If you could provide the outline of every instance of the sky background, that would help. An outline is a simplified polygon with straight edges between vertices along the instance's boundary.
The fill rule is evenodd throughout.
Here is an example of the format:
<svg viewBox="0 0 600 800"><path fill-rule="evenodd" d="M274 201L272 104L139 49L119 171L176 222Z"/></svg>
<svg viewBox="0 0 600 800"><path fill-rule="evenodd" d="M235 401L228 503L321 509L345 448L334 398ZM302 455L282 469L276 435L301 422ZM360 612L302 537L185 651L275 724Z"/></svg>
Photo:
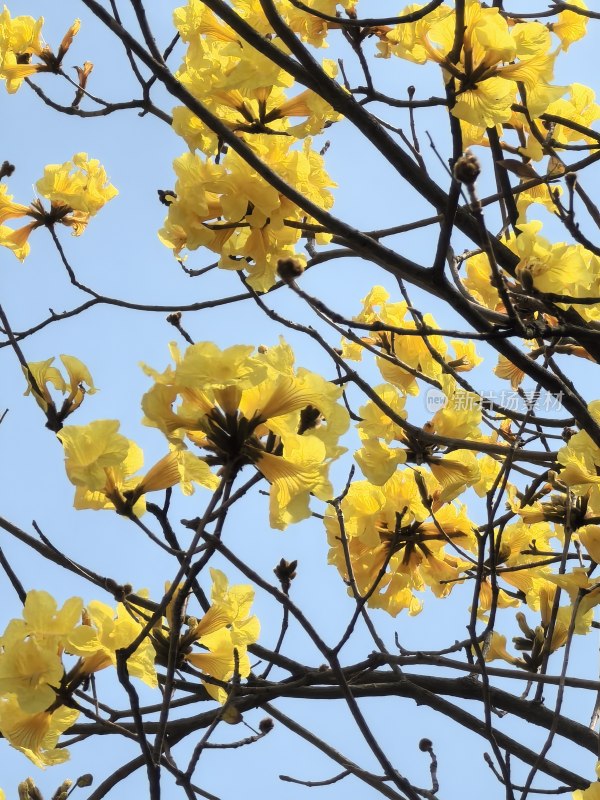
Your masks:
<svg viewBox="0 0 600 800"><path fill-rule="evenodd" d="M15 95L0 94L4 124L0 156L17 166L8 186L16 201L28 203L45 164L65 161L82 150L101 161L119 192L77 240L61 229L59 236L80 281L103 294L136 302L178 306L239 293L242 287L235 273L214 270L197 280L187 277L155 234L166 215L156 190L173 188L172 160L185 151L185 144L160 120L127 112L91 120L65 117L46 107L25 86ZM30 532L32 519L66 555L137 589L145 586L156 599L174 573L173 565L130 524L112 513L72 510L73 489L64 472L61 447L43 425L43 416L33 401L22 397L25 384L13 352L0 349L0 410L10 409L0 429L0 514ZM179 337L161 314L102 306L49 327L21 344L29 362L68 353L88 364L99 392L87 398L71 422L80 425L95 419L121 419L121 432L144 447L147 467L167 452L163 435L141 425L140 398L151 384L138 365L142 361L162 370L169 363L168 342ZM245 505L231 510L225 541L268 578L280 558L300 560L292 594L326 640L336 642L354 610L335 569L326 565L327 546L321 522L313 519L280 533L267 527L267 498L255 493ZM416 746L423 735L433 740L439 761L440 797L470 797L467 786L487 787L493 797L503 794L481 758L482 741L413 703L395 699L361 704L393 762L418 786L429 786L429 760ZM279 772L314 781L332 776L337 768L281 726L259 744L234 752L205 752L196 776L200 786L224 799L237 796L241 786L249 797L305 798L312 791L329 800L380 796L350 778L327 788L313 790L278 781ZM332 141L326 157L327 170L338 184L334 214L364 230L411 222L434 211L414 195L368 143L359 139L343 121L316 141ZM77 0L49 4L43 0L17 0L8 5L12 14L45 15L44 37L55 49L75 17L83 22L64 66L94 62L89 91L114 102L139 96L121 46ZM0 298L14 330L22 330L56 312L75 307L86 298L71 286L46 231L38 230L31 237L31 256L21 265L7 249L0 252ZM280 331L248 300L233 306L184 315L183 324L196 341L213 340L222 347L237 343L274 345L281 332L296 350L298 364L334 377L318 347L289 331ZM138 753L131 743L106 740L72 747L71 762L43 773L0 740L0 786L14 798L17 782L31 774L48 797L63 779L92 771L98 784L109 771ZM459 586L445 602L425 594L425 610L416 618L372 613L391 647L395 632L408 650L446 646L463 637L471 587ZM398 291L386 273L353 258L322 265L305 276L302 286L348 316L359 313L361 299L375 283L384 284L396 300ZM322 705L282 701L277 706L367 768L375 768L341 701ZM47 589L60 603L70 596L111 601L3 534L0 544L26 588ZM438 71L432 66L421 69L396 59L375 62L375 74L383 90L404 97L409 84L417 86L417 98L443 93ZM597 82L598 25L591 25L589 36L558 61L556 83ZM444 158L450 154L445 112L426 108L417 117L419 135L430 172L447 188L448 180L429 147L425 131L429 130ZM437 238L426 228L402 237L401 252L422 264L431 264ZM253 609L263 623L262 645L273 647L279 631L280 610L260 592ZM597 640L594 634L574 643L574 662L586 677L597 678ZM594 760L559 740L549 755L573 770L593 776ZM284 651L304 662L319 665L321 658L293 623ZM161 47L174 35L169 18L175 3L163 2L150 16ZM411 290L417 308L433 312L439 325L463 327L449 309ZM123 708L127 701L108 670L98 676L98 695ZM300 302L283 289L268 301L286 316L308 318ZM2 576L0 628L20 611L17 596ZM587 723L595 697L567 694L565 712ZM74 91L50 75L35 80L55 101L69 104ZM192 499L175 501L173 519L198 515L209 494L200 490ZM363 658L373 648L362 634L343 651L346 663ZM489 375L496 358L470 375L482 389L507 388ZM589 365L574 368L572 375L593 400L597 398ZM131 791L144 796L145 776L141 771L113 794L120 797ZM343 487L352 460L349 454L332 472L337 487ZM191 253L187 265L195 269L213 262L213 253ZM399 10L395 4L369 3L368 14L389 15ZM545 731L528 729L526 744L535 750L545 740ZM416 422L428 419L422 396L410 406ZM323 56L342 57L353 75L352 56L332 46ZM217 740L249 734L242 726L222 732ZM154 101L170 113L172 102L157 89ZM245 581L230 567L215 559L233 583ZM407 127L407 113L398 110L385 117ZM363 374L379 383L377 372L365 361ZM493 720L508 732L517 730L509 720ZM138 684L142 698L156 703L156 697ZM545 216L545 236L559 230ZM247 721L255 726L264 713L247 714ZM175 751L183 758L195 740ZM484 169L481 188L491 187ZM173 784L164 797L179 796ZM181 50L169 62L178 67ZM457 252L468 243L456 238Z"/></svg>

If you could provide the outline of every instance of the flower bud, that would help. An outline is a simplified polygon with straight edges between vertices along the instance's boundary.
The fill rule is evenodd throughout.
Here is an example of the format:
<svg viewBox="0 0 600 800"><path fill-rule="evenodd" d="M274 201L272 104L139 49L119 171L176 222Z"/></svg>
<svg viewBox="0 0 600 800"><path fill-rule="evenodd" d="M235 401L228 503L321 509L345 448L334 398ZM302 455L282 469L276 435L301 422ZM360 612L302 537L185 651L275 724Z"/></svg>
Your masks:
<svg viewBox="0 0 600 800"><path fill-rule="evenodd" d="M456 180L467 185L473 185L477 179L481 171L480 163L474 154L470 150L466 150L464 154L457 160L454 166L453 174Z"/></svg>
<svg viewBox="0 0 600 800"><path fill-rule="evenodd" d="M279 259L277 265L277 272L280 278L286 283L291 283L303 273L304 267L298 259L294 258L285 258L283 259Z"/></svg>

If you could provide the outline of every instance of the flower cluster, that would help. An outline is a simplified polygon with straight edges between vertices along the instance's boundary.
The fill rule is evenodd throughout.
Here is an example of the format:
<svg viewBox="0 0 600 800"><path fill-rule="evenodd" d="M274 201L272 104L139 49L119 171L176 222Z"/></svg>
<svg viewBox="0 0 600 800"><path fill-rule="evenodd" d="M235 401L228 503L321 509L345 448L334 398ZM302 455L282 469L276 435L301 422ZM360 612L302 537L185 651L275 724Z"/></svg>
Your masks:
<svg viewBox="0 0 600 800"><path fill-rule="evenodd" d="M51 595L43 591L30 591L26 597L22 618L11 620L0 639L0 733L39 767L65 762L69 756L67 749L57 746L60 735L74 724L79 715L75 693L92 675L117 664L118 651L128 648L148 627L151 612L126 599L115 608L98 601L92 601L85 607L79 597L69 598L60 609ZM246 648L257 640L260 628L258 620L249 614L254 597L254 590L248 585L230 586L225 575L218 570L212 570L211 606L201 620L186 616L187 631L180 636L177 646L179 654L178 668L186 664L194 666L210 697L223 703L227 697L227 682L236 674L238 678L247 676L250 671ZM155 664L165 665L177 592L173 592L164 622L159 621L145 634L127 661L127 673L153 688L159 687Z"/></svg>
<svg viewBox="0 0 600 800"><path fill-rule="evenodd" d="M191 0L174 13L174 23L188 49L177 77L186 89L245 143L258 158L292 188L326 211L334 202L329 189L335 185L326 173L322 156L313 148L311 136L339 119L339 115L313 91L305 90L291 96L287 92L295 83L288 73L237 36L234 30L216 18L200 0ZM222 147L217 135L186 107L177 107L173 115L173 127L193 151L177 159L174 164L177 180L174 191L165 195L170 209L159 239L177 254L204 246L220 254L219 267L247 271L249 284L258 291L267 291L275 281L278 260L298 256L295 249L302 233L302 226L316 222L273 186L233 150ZM282 1L276 4L291 28L312 44L323 45L328 24ZM281 46L271 30L259 2L238 1L233 4L238 13L277 48ZM311 0L311 8L335 10L335 0ZM322 65L329 75L334 76L338 67L330 60ZM330 239L326 233L317 233L317 241L323 243Z"/></svg>
<svg viewBox="0 0 600 800"><path fill-rule="evenodd" d="M343 577L348 581L350 568L360 595L369 597L369 606L384 609L394 616L406 607L413 616L423 607L415 594L428 586L438 598L449 593L463 571L473 563L468 554L477 551L475 527L469 519L463 506L444 505L434 516L424 503L418 480L421 476L410 470L397 471L381 488L364 481L352 483L341 505L342 526L338 515L332 510L328 511L325 521L330 547L329 562L336 565Z"/></svg>
<svg viewBox="0 0 600 800"><path fill-rule="evenodd" d="M80 21L76 20L66 32L56 54L42 40L41 34L44 18L35 19L29 16L20 16L13 18L5 5L0 17L0 79L6 80L6 88L9 93L15 93L25 79L37 73L47 72L60 73L62 61L73 41L74 37L79 31ZM39 62L32 62L33 57L39 58Z"/></svg>
<svg viewBox="0 0 600 800"><path fill-rule="evenodd" d="M522 128L528 124L514 106L525 105L531 117L538 117L564 94L567 87L553 85L554 62L561 49L566 50L573 43L585 35L587 18L570 11L561 12L556 23L546 26L537 21L513 22L505 18L497 7L487 8L477 0L465 0L464 36L457 41L456 31L457 21L454 8L443 4L416 22L400 24L392 28L378 28L380 56L388 58L392 55L420 64L431 62L441 67L445 83L455 79L455 101L450 112L463 123L464 145L481 142L487 129L498 125L515 124ZM553 51L552 33L558 38L560 45ZM405 13L418 10L421 6L414 4L405 9ZM576 6L586 8L582 0L577 0Z"/></svg>
<svg viewBox="0 0 600 800"><path fill-rule="evenodd" d="M128 646L143 628L120 603L115 610L95 600L85 610L81 598L69 598L59 610L54 599L45 591L30 591L25 602L22 619L12 619L0 639L0 733L16 748L20 750L39 766L61 763L68 758L68 751L56 746L60 735L76 721L79 713L72 700L73 693L88 676L116 662L116 650ZM147 639L128 660L129 672L153 687L157 686L154 663L154 649ZM65 666L66 655L78 657L70 669Z"/></svg>
<svg viewBox="0 0 600 800"><path fill-rule="evenodd" d="M109 183L104 169L98 160L89 158L87 153L78 153L69 161L62 164L53 164L45 166L44 175L36 184L37 192L50 201L50 209L46 208L40 200L35 198L29 206L13 202L5 184L0 183L0 245L7 247L22 261L28 255L30 248L28 240L31 233L37 228L59 223L71 228L74 235L78 236L83 232L89 221L104 205L118 194L117 189ZM17 230L3 224L6 220L18 219L28 217L33 220Z"/></svg>
<svg viewBox="0 0 600 800"><path fill-rule="evenodd" d="M230 586L224 573L216 569L211 569L212 587L210 609L199 619L187 617L187 628L179 637L177 648L178 666L190 665L200 671L202 682L210 697L222 703L227 699L226 682L233 678L247 677L250 672L250 664L247 653L247 647L257 641L260 630L258 618L249 615L254 598L254 589L248 585ZM169 639L174 623L174 610L178 602L181 587L177 587L166 610L164 624L156 625L151 636L157 653L157 663L167 665L170 644Z"/></svg>
<svg viewBox="0 0 600 800"><path fill-rule="evenodd" d="M145 395L142 402L146 424L159 428L179 453L186 440L201 450L203 462L231 475L250 464L271 483L270 502L270 522L273 527L280 528L310 516L309 501L311 493L321 499L330 499L332 491L327 475L329 463L345 451L337 443L349 424L348 412L338 403L342 390L309 370L294 368L294 358L290 347L283 340L278 346L254 352L251 346L236 345L223 351L210 342L193 344L182 356L174 345L171 351L176 364L161 373L146 367L155 384Z"/></svg>

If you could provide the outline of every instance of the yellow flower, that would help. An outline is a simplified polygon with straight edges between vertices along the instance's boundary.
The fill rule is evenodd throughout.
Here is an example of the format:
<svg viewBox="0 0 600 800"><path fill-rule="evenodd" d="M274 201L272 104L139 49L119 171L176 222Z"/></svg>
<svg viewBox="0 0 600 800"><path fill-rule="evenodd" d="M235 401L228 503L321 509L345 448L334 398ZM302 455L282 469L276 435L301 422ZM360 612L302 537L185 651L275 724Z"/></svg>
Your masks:
<svg viewBox="0 0 600 800"><path fill-rule="evenodd" d="M6 88L9 93L16 92L25 78L40 72L59 73L62 61L80 27L80 21L76 20L63 37L56 56L49 47L42 44L41 37L41 28L44 21L42 17L36 21L31 17L18 17L11 20L9 12L5 6L0 18L0 77L6 80ZM34 54L40 58L40 63L32 63L31 58Z"/></svg>
<svg viewBox="0 0 600 800"><path fill-rule="evenodd" d="M254 601L255 592L251 585L241 584L230 586L227 578L223 572L217 569L211 568L210 572L213 583L211 591L211 599L214 604L218 604L226 608L231 626L233 643L237 646L246 646L257 641L260 633L260 625L258 619L254 616L249 616L251 607Z"/></svg>
<svg viewBox="0 0 600 800"><path fill-rule="evenodd" d="M455 352L455 358L449 361L449 365L457 372L463 372L470 371L484 360L477 355L474 342L462 340L452 340L451 344Z"/></svg>
<svg viewBox="0 0 600 800"><path fill-rule="evenodd" d="M442 436L461 439L477 439L481 437L480 427L482 416L480 399L477 395L463 390L451 376L444 376L443 383L443 391L447 398L444 406L435 413L428 425L431 431Z"/></svg>
<svg viewBox="0 0 600 800"><path fill-rule="evenodd" d="M65 466L69 479L76 487L74 507L78 509L115 509L119 514L140 516L145 510L144 494L172 487L181 482L184 494L192 494L193 482L215 489L219 482L212 474L207 465L185 450L174 450L155 463L143 478L135 474L143 466L143 453L139 446L118 433L119 421L99 420L84 426L67 426L57 434L65 450Z"/></svg>
<svg viewBox="0 0 600 800"><path fill-rule="evenodd" d="M488 257L485 253L480 253L468 259L466 265L467 278L463 278L463 285L468 290L472 297L483 305L492 310L501 310L503 306L498 291L492 284L492 275Z"/></svg>
<svg viewBox="0 0 600 800"><path fill-rule="evenodd" d="M63 606L59 611L56 601L50 594L44 591L32 590L27 593L23 609L22 619L14 619L10 621L1 639L2 646L6 646L16 640L24 640L29 637L33 637L38 641L46 644L56 650L70 633L80 624L83 605L82 599L78 597L73 597L66 600Z"/></svg>
<svg viewBox="0 0 600 800"><path fill-rule="evenodd" d="M580 540L593 560L598 564L600 561L600 526L596 525L587 525L578 529L577 533Z"/></svg>
<svg viewBox="0 0 600 800"><path fill-rule="evenodd" d="M434 521L429 521L430 512L423 506L419 489L411 470L398 471L380 490L365 482L352 483L341 505L353 574L359 591L363 595L373 590L375 581L380 581L368 600L370 606L384 609L394 616L406 607L411 615L418 613L422 608L414 593L428 586L438 598L447 596L469 563L444 548L453 544L460 550L476 551L477 547L473 526L463 510L447 504L436 512ZM348 580L348 570L337 513L328 509L325 520L330 549L329 562L335 564L344 578Z"/></svg>
<svg viewBox="0 0 600 800"><path fill-rule="evenodd" d="M591 88L579 83L574 83L569 86L569 98L562 98L550 104L547 110L548 113L562 117L585 127L592 127L592 124L600 118L600 107L595 101L595 93ZM556 142L567 143L581 141L593 143L595 139L558 122L552 130L552 137Z"/></svg>
<svg viewBox="0 0 600 800"><path fill-rule="evenodd" d="M309 515L308 501L311 493L322 499L329 498L331 489L326 477L329 461L345 451L338 444L338 439L348 426L348 413L337 403L342 391L306 370L293 370L293 354L284 342L268 351L268 357L253 355L251 347L235 346L222 351L209 341L190 346L182 357L175 353L176 366L160 374L145 368L157 381L142 400L146 424L159 427L176 447L182 447L184 436L206 452L205 460L212 465L227 466L235 471L251 464L271 482L271 525L280 528ZM180 397L182 402L175 410L174 405Z"/></svg>
<svg viewBox="0 0 600 800"><path fill-rule="evenodd" d="M510 380L511 388L515 391L518 389L525 377L523 370L513 364L504 355L499 355L497 365L494 369L494 374L500 378Z"/></svg>
<svg viewBox="0 0 600 800"><path fill-rule="evenodd" d="M117 190L112 184L108 183L106 172L97 159L89 159L87 152L74 154L72 161L61 164L53 164L45 167L44 176L36 184L37 191L56 205L65 205L72 211L81 212L90 217L95 215L104 205L118 194Z"/></svg>
<svg viewBox="0 0 600 800"><path fill-rule="evenodd" d="M387 482L395 472L398 466L406 462L407 456L407 451L399 448L392 448L374 437L362 440L362 447L355 454L355 458L365 477L372 483L379 486Z"/></svg>
<svg viewBox="0 0 600 800"><path fill-rule="evenodd" d="M219 267L239 271L241 265L247 270L249 283L257 290L266 291L275 283L278 261L292 256L304 261L304 256L295 253L295 246L301 235L301 229L285 223L303 221L312 222L301 209L277 191L232 150L228 150L220 165L203 161L198 155L190 153L176 160L174 166L178 178L164 226L158 237L178 255L184 248L192 251L203 245L220 254ZM290 185L324 209L332 207L333 199L329 189L333 184L324 169L322 156L312 150L310 140L306 139L302 150L290 150L291 137L254 133L249 143L258 156ZM225 97L237 108L242 108L247 118L254 113L244 98L228 91ZM202 127L195 132L203 139ZM204 146L194 140L192 146ZM233 128L238 124L230 120Z"/></svg>
<svg viewBox="0 0 600 800"><path fill-rule="evenodd" d="M13 692L21 709L29 714L38 712L50 707L56 699L55 688L59 688L64 672L63 666L55 647L48 647L32 638L19 641L12 641L0 656L0 693Z"/></svg>
<svg viewBox="0 0 600 800"><path fill-rule="evenodd" d="M129 441L118 432L120 424L117 420L99 420L84 426L67 426L57 435L65 449L65 464L68 476L72 483L86 487L93 491L102 491L106 484L106 470L123 462L129 453Z"/></svg>
<svg viewBox="0 0 600 800"><path fill-rule="evenodd" d="M310 517L311 513L309 506L310 495L313 495L322 500L329 500L332 496L332 488L326 476L328 466L326 448L322 441L311 435L290 435L282 439L283 449L281 456L265 452L258 453L256 457L256 467L267 479L271 484L270 501L270 523L273 528L284 529L291 523Z"/></svg>
<svg viewBox="0 0 600 800"><path fill-rule="evenodd" d="M596 281L599 271L597 258L580 245L570 245L563 243L553 244L539 234L543 224L537 220L519 225L519 235L508 244L521 257L517 269L518 273L526 269L531 275L535 288L543 292L563 293L577 297L589 296Z"/></svg>
<svg viewBox="0 0 600 800"><path fill-rule="evenodd" d="M600 449L585 431L581 431L571 437L567 445L559 450L557 459L562 468L558 479L567 486L577 495L587 497L588 511L595 516L600 514L600 478L598 474L600 465ZM600 401L594 401L588 405L588 410L597 422L600 418Z"/></svg>
<svg viewBox="0 0 600 800"><path fill-rule="evenodd" d="M362 439L377 437L383 439L388 443L394 441L403 441L405 437L403 428L391 419L389 415L371 400L359 408L360 421L357 426ZM387 384L382 384L374 387L374 390L380 399L401 419L406 419L407 415L405 408L405 397L399 393L395 387Z"/></svg>
<svg viewBox="0 0 600 800"><path fill-rule="evenodd" d="M64 379L57 367L52 366L54 358L39 362L32 362L27 364L27 369L23 368L28 387L25 394L32 394L37 403L48 417L49 423L53 423L58 426L81 405L86 394L93 394L97 391L88 368L78 359L73 356L61 355L61 360L67 372L68 382ZM62 393L67 395L58 409L48 388L49 384Z"/></svg>
<svg viewBox="0 0 600 800"><path fill-rule="evenodd" d="M81 660L76 670L77 674L89 675L116 663L116 651L128 647L139 635L145 622L143 618L139 621L135 619L127 608L121 603L117 604L116 612L109 606L99 601L92 601L86 608L84 615L85 624L76 629L68 638L64 647L69 653L79 656ZM158 685L154 666L155 651L150 638L146 637L127 661L129 674L138 678L151 687L155 689Z"/></svg>
<svg viewBox="0 0 600 800"><path fill-rule="evenodd" d="M584 37L586 33L588 18L572 10L565 10L560 12L557 22L551 24L550 28L554 34L558 36L561 41L561 49L567 51L572 43ZM587 6L583 0L569 0L570 5L576 6L582 9L587 9Z"/></svg>
<svg viewBox="0 0 600 800"><path fill-rule="evenodd" d="M75 723L79 715L78 711L61 706L53 711L43 711L33 714L28 714L21 709L14 694L8 694L0 698L0 732L12 746L19 750L40 768L65 762L69 757L68 749L56 747L60 735Z"/></svg>
<svg viewBox="0 0 600 800"><path fill-rule="evenodd" d="M392 28L383 27L375 30L380 41L377 45L380 57L389 58L391 54L419 64L424 64L431 58L424 41L429 31L435 23L452 14L453 10L448 6L444 4L415 22L400 24ZM404 8L403 15L420 10L423 6L413 3Z"/></svg>
<svg viewBox="0 0 600 800"><path fill-rule="evenodd" d="M31 16L20 16L11 19L9 10L4 5L4 9L0 15L0 77L7 78L6 88L9 93L16 92L25 76L8 78L4 70L19 62L25 67L32 56L41 54L43 50L41 35L41 29L44 21L41 17L37 21Z"/></svg>
<svg viewBox="0 0 600 800"><path fill-rule="evenodd" d="M445 503L449 502L457 497L469 487L476 483L480 478L480 472L478 462L474 453L467 450L456 450L441 457L428 457L427 462L431 471L439 486L432 494L434 502L432 507L435 510Z"/></svg>
<svg viewBox="0 0 600 800"><path fill-rule="evenodd" d="M30 246L27 240L32 230L36 227L35 223L31 223L15 231L11 228L4 225L0 225L0 245L7 248L12 251L17 258L22 262L27 257L30 251Z"/></svg>
<svg viewBox="0 0 600 800"><path fill-rule="evenodd" d="M383 56L395 55L419 63L433 61L442 67L445 83L454 76L456 87L456 102L450 113L472 126L468 138L477 144L484 129L508 122L512 115L511 107L518 95L518 83L524 85L527 95L527 104L533 116L542 113L550 103L562 95L564 88L551 86L554 59L557 54L551 52L551 37L546 27L536 22L520 23L510 27L497 8L487 8L477 0L468 0L465 4L465 31L458 60L448 58L453 51L456 25L455 11L443 5L416 23L402 24L390 30L383 29L377 32L382 41L378 46ZM416 10L418 6L412 5L405 11Z"/></svg>
<svg viewBox="0 0 600 800"><path fill-rule="evenodd" d="M0 224L0 245L11 249L22 262L29 252L28 237L36 228L60 223L71 228L73 235L78 236L83 232L90 218L118 193L114 186L107 183L106 173L97 160L89 160L87 154L79 153L74 156L72 162L67 162L61 165L46 165L44 177L37 182L36 187L39 193L51 201L50 210L46 209L40 200L36 199L28 206L13 202L4 184L0 184L0 222L29 216L33 221L16 230Z"/></svg>
<svg viewBox="0 0 600 800"><path fill-rule="evenodd" d="M238 677L247 677L250 672L250 664L247 654L247 646L257 640L260 630L260 626L255 616L249 616L254 597L254 591L250 585L229 585L226 576L219 570L211 569L212 586L211 595L212 605L199 621L192 617L187 618L188 630L180 635L178 647L180 660L188 662L200 670L205 675L223 682L230 680L233 676L237 665ZM157 649L157 661L165 664L169 651L169 634L158 626L153 633L153 639ZM222 703L228 698L225 688L208 680L203 680L203 685L212 697ZM166 616L169 627L173 625L173 610L181 588L178 586L166 611Z"/></svg>

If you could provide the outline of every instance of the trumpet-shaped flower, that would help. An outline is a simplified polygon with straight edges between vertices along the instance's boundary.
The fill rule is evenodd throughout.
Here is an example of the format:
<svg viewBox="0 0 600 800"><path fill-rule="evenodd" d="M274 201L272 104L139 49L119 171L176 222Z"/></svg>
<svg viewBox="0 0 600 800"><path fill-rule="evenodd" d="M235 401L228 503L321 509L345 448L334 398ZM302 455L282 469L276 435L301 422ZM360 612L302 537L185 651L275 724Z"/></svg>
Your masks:
<svg viewBox="0 0 600 800"><path fill-rule="evenodd" d="M29 714L21 709L14 694L9 694L0 698L0 732L14 748L18 749L40 768L65 762L69 757L69 752L64 748L57 748L59 736L75 723L79 715L79 711L62 706L53 711L41 711L34 714Z"/></svg>
<svg viewBox="0 0 600 800"><path fill-rule="evenodd" d="M69 479L76 486L75 509L114 509L122 515L141 515L145 509L144 495L149 492L163 490L181 483L184 493L190 494L193 490L192 483L197 483L212 489L216 488L218 482L205 463L196 458L187 449L174 450L161 459L142 477L136 475L143 465L143 452L135 443L118 433L119 421L99 420L84 426L66 426L58 434L65 451L65 466Z"/></svg>
<svg viewBox="0 0 600 800"><path fill-rule="evenodd" d="M275 283L278 261L295 255L295 246L301 235L300 222L312 222L301 209L279 192L233 150L229 150L220 164L212 164L191 153L177 159L174 165L178 179L169 206L168 216L158 238L178 256L184 248L191 250L204 246L220 254L219 266L225 269L247 270L249 283L258 291L266 291ZM322 208L327 209L334 203L329 188L333 185L324 169L322 156L312 150L310 139L305 140L303 150L291 151L285 137L257 134L252 137L252 148L265 164L274 170L288 183ZM319 233L317 239L325 241Z"/></svg>
<svg viewBox="0 0 600 800"><path fill-rule="evenodd" d="M90 159L87 153L80 152L74 155L72 160L61 164L53 164L45 167L44 176L35 184L39 193L51 201L55 205L63 205L76 212L80 212L90 217L95 215L104 205L118 194L117 189L109 182L104 168L97 159Z"/></svg>
<svg viewBox="0 0 600 800"><path fill-rule="evenodd" d="M421 605L415 594L427 586L439 597L446 596L470 562L461 556L464 551L475 551L477 546L473 526L463 510L446 504L430 519L430 512L422 503L421 491L410 469L396 473L380 490L364 482L352 483L342 503L343 532L337 514L328 510L325 521L330 548L329 559L347 581L349 572L342 537L347 538L347 549L358 591L363 595L370 593L368 604L383 609L395 616L405 607L412 614L419 613Z"/></svg>
<svg viewBox="0 0 600 800"><path fill-rule="evenodd" d="M5 225L0 225L0 245L11 249L20 260L24 260L29 251L28 237L36 228L60 223L71 228L74 236L78 236L83 232L90 218L118 193L114 186L108 183L105 170L97 160L88 158L87 153L77 153L70 162L46 166L44 177L37 182L36 187L39 193L51 201L50 210L46 209L40 200L36 199L28 206L13 202L4 185L0 183L0 222L7 220L28 217L34 220L15 230Z"/></svg>
<svg viewBox="0 0 600 800"><path fill-rule="evenodd" d="M348 425L348 414L337 402L342 391L305 370L295 371L290 363L291 352L283 341L266 359L263 354L251 355L252 348L237 345L221 352L213 343L200 343L190 346L182 357L175 353L176 366L161 373L145 368L157 381L142 400L146 424L158 427L178 447L185 437L205 451L205 462L235 471L252 464L271 484L271 525L280 528L309 515L308 500L311 493L324 500L332 492L326 476L329 461L343 452L337 441ZM180 398L181 404L174 409L174 405Z"/></svg>
<svg viewBox="0 0 600 800"><path fill-rule="evenodd" d="M454 77L456 101L450 112L474 128L485 129L509 122L512 115L511 107L519 97L527 105L531 114L536 116L545 111L548 105L564 93L565 87L552 87L553 67L556 53L551 52L551 35L547 28L538 22L517 23L511 27L496 7L487 8L477 0L466 0L464 15L465 28L459 52L455 53L456 16L454 10L443 5L421 20L378 31L381 55L387 57L392 54L419 63L431 61L440 65L446 82ZM476 141L477 137L472 130L469 139ZM519 86L523 87L525 97L520 97Z"/></svg>
<svg viewBox="0 0 600 800"><path fill-rule="evenodd" d="M250 664L247 654L247 647L258 639L260 628L257 618L249 615L254 598L254 591L250 585L230 585L224 573L215 569L210 570L213 583L211 594L212 604L202 618L187 617L187 630L181 634L177 645L179 663L187 662L200 670L208 679L202 681L208 693L222 704L227 698L227 692L218 682L226 683L237 673L238 678L247 677L250 672ZM166 610L167 628L160 626L155 627L152 636L157 652L157 662L167 664L174 610L179 601L180 586L177 588Z"/></svg>
<svg viewBox="0 0 600 800"><path fill-rule="evenodd" d="M41 29L44 21L41 17L37 21L31 16L19 16L12 19L8 8L4 5L4 9L0 15L0 76L6 79L6 88L9 93L16 92L25 76L8 78L4 70L20 62L23 66L27 65L32 56L42 54L43 46L41 35Z"/></svg>
<svg viewBox="0 0 600 800"><path fill-rule="evenodd" d="M122 603L118 604L116 610L99 601L91 601L84 611L84 624L72 632L64 648L70 653L80 657L80 661L75 670L75 676L92 674L117 663L116 652L129 646L139 635L145 622L144 618L136 619ZM152 688L156 688L158 684L154 665L155 651L150 638L146 636L128 660L127 665L129 674L140 679Z"/></svg>
<svg viewBox="0 0 600 800"><path fill-rule="evenodd" d="M29 363L23 369L28 386L25 395L32 394L37 403L44 412L48 420L48 426L55 430L60 429L64 420L80 406L86 394L93 394L97 391L88 368L78 359L73 356L61 355L60 357L68 376L67 382L58 368L53 365L54 357L45 361ZM66 396L58 408L49 389L49 385Z"/></svg>

